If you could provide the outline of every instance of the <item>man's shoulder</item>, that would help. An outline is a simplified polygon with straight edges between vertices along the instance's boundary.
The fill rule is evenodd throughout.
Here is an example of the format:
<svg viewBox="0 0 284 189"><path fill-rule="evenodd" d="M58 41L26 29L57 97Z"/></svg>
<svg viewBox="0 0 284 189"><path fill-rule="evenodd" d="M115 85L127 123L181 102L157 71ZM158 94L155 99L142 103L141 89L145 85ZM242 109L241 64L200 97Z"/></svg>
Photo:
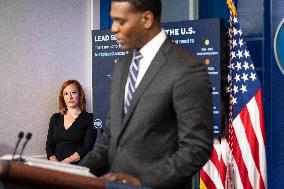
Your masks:
<svg viewBox="0 0 284 189"><path fill-rule="evenodd" d="M197 55L188 49L180 45L176 44L172 42L172 49L171 53L176 54L179 56L183 57L198 58Z"/></svg>
<svg viewBox="0 0 284 189"><path fill-rule="evenodd" d="M188 49L182 46L175 43L169 38L167 38L163 44L160 49L160 51L164 51L167 54L173 56L177 56L181 58L185 57L186 58L188 57L193 58L197 58L197 55Z"/></svg>
<svg viewBox="0 0 284 189"><path fill-rule="evenodd" d="M184 64L195 62L201 62L197 55L188 49L185 48L172 42L172 44L169 50L165 53L167 60L175 64L183 65Z"/></svg>

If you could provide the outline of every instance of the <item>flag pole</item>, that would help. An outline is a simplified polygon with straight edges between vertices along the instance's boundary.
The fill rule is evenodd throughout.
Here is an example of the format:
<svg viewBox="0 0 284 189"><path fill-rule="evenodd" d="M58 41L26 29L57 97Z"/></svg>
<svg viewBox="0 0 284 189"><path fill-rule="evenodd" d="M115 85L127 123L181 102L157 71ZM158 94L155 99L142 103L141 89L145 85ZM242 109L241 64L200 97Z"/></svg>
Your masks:
<svg viewBox="0 0 284 189"><path fill-rule="evenodd" d="M233 135L233 114L232 116L233 111L233 107L232 98L233 98L232 93L233 93L232 88L232 62L233 42L232 40L233 36L233 17L237 16L236 8L234 4L233 0L227 0L227 4L230 12L229 27L228 34L229 32L229 44L230 52L229 50L230 55L229 64L229 73L228 78L229 82L229 86L228 90L229 94L229 123L227 135L227 140L229 144L228 149L227 149L229 153L227 157L227 169L226 176L225 189L234 189L235 182L234 179L233 155L233 147L234 145L233 140L234 142Z"/></svg>

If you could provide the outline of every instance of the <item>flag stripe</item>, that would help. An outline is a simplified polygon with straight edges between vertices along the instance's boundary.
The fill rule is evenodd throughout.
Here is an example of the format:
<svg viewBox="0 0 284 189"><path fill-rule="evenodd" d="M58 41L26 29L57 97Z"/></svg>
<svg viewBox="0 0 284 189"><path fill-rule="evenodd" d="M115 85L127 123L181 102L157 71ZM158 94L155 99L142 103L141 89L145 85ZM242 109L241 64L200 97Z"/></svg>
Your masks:
<svg viewBox="0 0 284 189"><path fill-rule="evenodd" d="M252 152L253 150L249 147L250 145L248 140L247 139L244 134L240 134L236 135L238 142L240 142L241 145L239 146L241 151L244 162L247 168L248 172L249 179L253 187L254 188L261 189L265 187L264 183L261 177L260 173L257 168L257 167L253 158ZM247 124L245 128L240 117L239 115L234 121L234 124L238 125L234 127L236 133L247 133L244 131L247 127ZM249 131L252 133L255 131Z"/></svg>
<svg viewBox="0 0 284 189"><path fill-rule="evenodd" d="M225 186L226 172L226 166L223 160L221 152L220 151L218 155L217 152L217 151L214 147L211 154L211 158L210 159L211 161L215 166L218 171L218 172L220 175L220 177L223 187ZM221 158L218 158L219 157Z"/></svg>
<svg viewBox="0 0 284 189"><path fill-rule="evenodd" d="M203 182L207 189L217 189L214 183L208 175L202 168L200 172L200 177L202 181L206 181L204 182Z"/></svg>
<svg viewBox="0 0 284 189"><path fill-rule="evenodd" d="M212 185L210 183L212 180L212 182L216 188L221 189L225 188L224 187L222 183L222 181L219 174L218 170L214 164L213 164L211 160L209 160L207 164L207 168L206 165L204 169L203 169L206 174L209 178L211 180L209 180L207 181L208 177L207 179L205 175L205 178L207 182L209 181L210 186L207 184L206 186L210 189L212 188ZM212 177L212 175L217 175L216 177Z"/></svg>
<svg viewBox="0 0 284 189"><path fill-rule="evenodd" d="M232 132L233 138L234 138L233 153L234 158L236 162L236 164L238 168L241 180L244 187L244 188L248 189L252 189L252 186L250 182L248 170L244 160L242 154L240 146L244 146L244 144L237 142L240 141L237 137L236 133L239 133L239 130L235 131L235 129L233 129ZM235 123L236 121L237 117L234 121Z"/></svg>
<svg viewBox="0 0 284 189"><path fill-rule="evenodd" d="M260 116L259 115L260 126L262 137L265 145L266 143L265 131L264 124L263 108L262 101L262 96L261 91L262 91L260 88L256 94L255 101L256 99L257 107L258 107Z"/></svg>
<svg viewBox="0 0 284 189"><path fill-rule="evenodd" d="M242 184L240 176L238 167L234 158L233 157L233 162L232 162L234 166L235 170L234 174L235 180L235 189L244 189L243 184Z"/></svg>
<svg viewBox="0 0 284 189"><path fill-rule="evenodd" d="M208 189L207 186L206 186L200 176L200 185L199 183L200 189ZM201 172L200 173L201 175Z"/></svg>
<svg viewBox="0 0 284 189"><path fill-rule="evenodd" d="M257 171L256 169L252 174L256 174L259 175L259 186L256 188L263 189L265 185L264 184L262 177L260 174L260 167L259 162L260 164L259 153L259 142L257 142L262 140L258 140L256 135L257 129L255 125L251 123L255 123L257 121L255 120L257 112L251 112L251 114L249 113L247 108L245 107L240 114L241 120L243 121L243 125L245 125L244 129L247 137L248 143L248 144L250 147L250 151L252 155L252 157L256 166ZM254 111L258 108L256 107L249 107L250 111ZM254 101L254 97L248 104L248 105L253 103ZM246 154L246 156L249 156L251 154ZM251 118L253 121L255 122L251 122Z"/></svg>
<svg viewBox="0 0 284 189"><path fill-rule="evenodd" d="M200 178L205 186L209 189L213 188L212 187L210 183L212 182L216 188L220 189L224 188L224 183L226 175L227 168L226 167L226 151L227 143L225 138L221 139L223 140L214 139L214 143L210 159L209 160L201 170L200 173Z"/></svg>
<svg viewBox="0 0 284 189"><path fill-rule="evenodd" d="M240 117L243 123L243 125L245 125L244 129L248 142L249 147L250 145L250 150L255 163L258 170L259 172L259 146L257 138L255 134L254 129L251 123L250 115L246 107L241 111L240 116Z"/></svg>
<svg viewBox="0 0 284 189"><path fill-rule="evenodd" d="M253 151L257 149L258 153L258 162L259 160L258 167L257 167L261 177L262 186L266 188L267 186L266 179L267 181L266 174L266 158L264 141L261 128L264 128L264 125L260 125L262 124L260 119L261 119L262 116L261 115L259 109L262 108L262 104L257 105L256 98L253 98L247 105L251 120L252 125L255 132L258 143L259 144L252 147L251 145L251 150ZM260 97L261 99L261 94Z"/></svg>

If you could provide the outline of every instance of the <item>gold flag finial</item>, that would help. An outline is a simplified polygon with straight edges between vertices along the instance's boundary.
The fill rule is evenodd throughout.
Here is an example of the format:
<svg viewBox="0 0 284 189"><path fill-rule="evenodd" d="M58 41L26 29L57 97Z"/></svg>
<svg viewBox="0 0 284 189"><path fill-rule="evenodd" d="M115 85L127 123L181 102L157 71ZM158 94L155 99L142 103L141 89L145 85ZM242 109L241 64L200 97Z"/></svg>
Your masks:
<svg viewBox="0 0 284 189"><path fill-rule="evenodd" d="M235 5L232 0L227 0L227 4L229 8L232 12L234 17L238 16L237 15L237 13Z"/></svg>

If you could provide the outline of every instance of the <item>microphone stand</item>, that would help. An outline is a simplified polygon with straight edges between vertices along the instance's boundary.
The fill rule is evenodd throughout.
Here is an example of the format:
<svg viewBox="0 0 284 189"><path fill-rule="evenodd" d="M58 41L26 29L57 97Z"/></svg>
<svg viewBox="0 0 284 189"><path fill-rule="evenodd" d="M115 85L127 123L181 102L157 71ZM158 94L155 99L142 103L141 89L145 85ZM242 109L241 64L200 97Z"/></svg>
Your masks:
<svg viewBox="0 0 284 189"><path fill-rule="evenodd" d="M20 157L16 159L18 160L16 161L25 162L25 161L22 157L22 155L28 141L31 139L32 135L29 131L26 136L26 139L23 145L20 153Z"/></svg>
<svg viewBox="0 0 284 189"><path fill-rule="evenodd" d="M15 160L15 157L14 157L16 153L18 146L24 135L24 134L21 130L18 134L18 139L15 147L13 152L12 159L13 160Z"/></svg>

